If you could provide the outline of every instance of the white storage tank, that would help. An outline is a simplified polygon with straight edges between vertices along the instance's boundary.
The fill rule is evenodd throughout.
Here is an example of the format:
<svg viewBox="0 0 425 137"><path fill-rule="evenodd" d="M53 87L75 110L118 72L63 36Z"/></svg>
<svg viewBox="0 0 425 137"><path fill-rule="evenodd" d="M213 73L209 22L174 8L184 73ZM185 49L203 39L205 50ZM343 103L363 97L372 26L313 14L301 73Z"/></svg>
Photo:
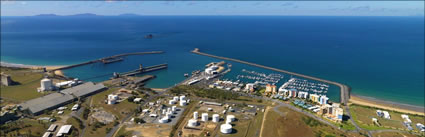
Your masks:
<svg viewBox="0 0 425 137"><path fill-rule="evenodd" d="M228 121L233 122L235 121L235 116L233 115L227 115L226 122Z"/></svg>
<svg viewBox="0 0 425 137"><path fill-rule="evenodd" d="M169 114L165 114L165 117L164 118L170 119L171 117L171 115Z"/></svg>
<svg viewBox="0 0 425 137"><path fill-rule="evenodd" d="M235 110L231 107L229 107L228 111L229 109L229 112L234 112Z"/></svg>
<svg viewBox="0 0 425 137"><path fill-rule="evenodd" d="M174 96L173 99L173 100L177 102L178 100L179 102L179 97L178 96Z"/></svg>
<svg viewBox="0 0 425 137"><path fill-rule="evenodd" d="M169 119L165 117L163 119L162 117L159 121L159 123L167 123Z"/></svg>
<svg viewBox="0 0 425 137"><path fill-rule="evenodd" d="M196 127L197 125L197 120L193 119L190 119L188 122L188 127Z"/></svg>
<svg viewBox="0 0 425 137"><path fill-rule="evenodd" d="M201 118L202 121L208 121L208 113L202 113Z"/></svg>
<svg viewBox="0 0 425 137"><path fill-rule="evenodd" d="M228 124L232 123L231 122L231 121L232 120L226 119L225 123Z"/></svg>
<svg viewBox="0 0 425 137"><path fill-rule="evenodd" d="M183 94L181 97L180 95L180 100L185 100L186 98Z"/></svg>
<svg viewBox="0 0 425 137"><path fill-rule="evenodd" d="M232 125L230 124L222 124L220 127L220 131L225 134L228 134L232 132Z"/></svg>
<svg viewBox="0 0 425 137"><path fill-rule="evenodd" d="M198 112L194 112L193 115L193 119L195 119L195 121L198 117Z"/></svg>
<svg viewBox="0 0 425 137"><path fill-rule="evenodd" d="M217 123L218 121L219 123L219 114L213 114L212 117L212 121Z"/></svg>
<svg viewBox="0 0 425 137"><path fill-rule="evenodd" d="M41 80L41 88L39 88L43 91L47 91L52 90L52 85L53 87L52 80L48 79L49 78L45 78Z"/></svg>
<svg viewBox="0 0 425 137"><path fill-rule="evenodd" d="M187 104L188 103L184 100L183 100L181 101L180 102L180 106L186 106Z"/></svg>
<svg viewBox="0 0 425 137"><path fill-rule="evenodd" d="M176 101L174 100L170 100L169 103L171 105L176 104Z"/></svg>
<svg viewBox="0 0 425 137"><path fill-rule="evenodd" d="M176 106L172 106L172 109L171 109L174 113L176 110Z"/></svg>

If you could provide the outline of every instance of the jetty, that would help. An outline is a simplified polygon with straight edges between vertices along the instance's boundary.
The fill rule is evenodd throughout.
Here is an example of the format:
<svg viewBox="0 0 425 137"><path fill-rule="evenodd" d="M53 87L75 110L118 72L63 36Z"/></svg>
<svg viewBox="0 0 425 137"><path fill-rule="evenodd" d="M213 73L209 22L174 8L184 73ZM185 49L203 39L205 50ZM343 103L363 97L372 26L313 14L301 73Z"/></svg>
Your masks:
<svg viewBox="0 0 425 137"><path fill-rule="evenodd" d="M56 71L57 70L63 70L72 68L85 65L91 64L99 62L101 62L105 63L105 64L114 62L121 61L124 59L120 57L135 55L155 54L160 54L165 53L162 51L152 51L148 52L141 52L127 53L115 55L98 59L93 60L77 64L67 66L55 69L49 70L52 72Z"/></svg>
<svg viewBox="0 0 425 137"><path fill-rule="evenodd" d="M346 85L336 82L315 77L297 73L284 70L266 66L258 64L231 58L213 55L201 52L200 51L198 48L196 48L190 52L200 55L211 57L224 60L232 61L240 63L258 67L274 71L279 72L285 73L299 77L313 80L338 86L339 88L340 86L340 91L341 95L340 102L341 103L347 104L350 96L350 88Z"/></svg>
<svg viewBox="0 0 425 137"><path fill-rule="evenodd" d="M139 74L150 72L158 70L167 68L168 66L168 64L166 63L163 64L155 65L154 66L144 67L140 64L139 69L138 69L131 71L117 74L120 76L133 76Z"/></svg>

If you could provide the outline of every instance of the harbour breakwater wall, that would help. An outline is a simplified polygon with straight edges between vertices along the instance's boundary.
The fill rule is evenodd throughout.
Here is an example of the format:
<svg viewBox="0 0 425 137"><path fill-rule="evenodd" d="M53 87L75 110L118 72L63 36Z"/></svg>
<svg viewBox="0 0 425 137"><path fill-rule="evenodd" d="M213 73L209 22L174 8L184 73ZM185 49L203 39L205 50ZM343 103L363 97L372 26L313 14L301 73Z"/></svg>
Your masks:
<svg viewBox="0 0 425 137"><path fill-rule="evenodd" d="M196 48L190 52L200 55L202 55L219 59L227 60L249 65L258 67L274 71L279 72L285 73L299 77L322 82L329 84L335 85L339 87L341 96L340 99L340 103L344 103L346 105L349 99L350 95L350 88L346 85L336 82L318 78L306 75L288 71L271 67L266 66L258 64L231 58L218 56L200 52L198 48Z"/></svg>
<svg viewBox="0 0 425 137"><path fill-rule="evenodd" d="M49 70L53 72L57 70L61 70L68 69L76 67L94 63L101 62L103 60L113 59L116 58L125 56L136 55L154 54L160 54L165 52L162 51L152 51L148 52L141 52L127 53L115 55L111 56L98 59L85 62L77 64L67 66L55 69Z"/></svg>

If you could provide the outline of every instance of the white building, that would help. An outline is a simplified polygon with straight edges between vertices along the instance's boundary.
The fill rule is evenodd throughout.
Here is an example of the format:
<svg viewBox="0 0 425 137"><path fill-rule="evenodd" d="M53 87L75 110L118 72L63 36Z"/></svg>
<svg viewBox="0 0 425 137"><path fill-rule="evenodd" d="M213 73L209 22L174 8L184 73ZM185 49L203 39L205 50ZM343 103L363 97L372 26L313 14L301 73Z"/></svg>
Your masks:
<svg viewBox="0 0 425 137"><path fill-rule="evenodd" d="M213 75L214 74L218 74L217 70L219 67L214 65L205 69L205 73L208 74Z"/></svg>
<svg viewBox="0 0 425 137"><path fill-rule="evenodd" d="M65 134L69 134L70 131L72 127L72 125L65 125L61 126L61 127L57 133L56 136L63 136Z"/></svg>
<svg viewBox="0 0 425 137"><path fill-rule="evenodd" d="M245 89L243 90L247 91L251 91L250 92L254 91L254 84L253 83L249 83L245 85Z"/></svg>
<svg viewBox="0 0 425 137"><path fill-rule="evenodd" d="M108 96L107 104L115 104L118 99L118 95L110 94Z"/></svg>
<svg viewBox="0 0 425 137"><path fill-rule="evenodd" d="M391 119L390 115L387 111L383 111L383 115L384 113L383 117L386 119Z"/></svg>
<svg viewBox="0 0 425 137"><path fill-rule="evenodd" d="M135 102L141 102L142 98L136 98L132 101Z"/></svg>
<svg viewBox="0 0 425 137"><path fill-rule="evenodd" d="M412 123L412 122L409 117L408 115L402 114L401 116L404 121L404 122L411 123Z"/></svg>
<svg viewBox="0 0 425 137"><path fill-rule="evenodd" d="M329 98L325 96L321 96L320 99L319 104L323 105L328 103Z"/></svg>
<svg viewBox="0 0 425 137"><path fill-rule="evenodd" d="M419 123L417 123L416 126L419 131L424 132L425 132L425 126L423 124Z"/></svg>
<svg viewBox="0 0 425 137"><path fill-rule="evenodd" d="M78 110L79 106L80 105L76 104L71 108L71 111L75 111Z"/></svg>

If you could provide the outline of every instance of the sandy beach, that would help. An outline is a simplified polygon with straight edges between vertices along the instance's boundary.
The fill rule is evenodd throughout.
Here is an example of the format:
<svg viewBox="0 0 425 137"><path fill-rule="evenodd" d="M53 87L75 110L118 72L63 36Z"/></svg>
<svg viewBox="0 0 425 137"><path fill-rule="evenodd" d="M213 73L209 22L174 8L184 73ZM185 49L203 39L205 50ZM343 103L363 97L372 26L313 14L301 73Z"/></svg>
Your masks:
<svg viewBox="0 0 425 137"><path fill-rule="evenodd" d="M47 66L37 65L32 65L18 64L14 63L0 62L0 66L8 67L23 68L35 69L39 69L46 68L46 70L50 70L57 69L63 67L65 66L58 66L60 65L56 66L52 65L53 66L45 65Z"/></svg>
<svg viewBox="0 0 425 137"><path fill-rule="evenodd" d="M361 96L355 95L351 95L350 98L349 102L352 103L361 105L368 106L385 109L390 110L392 110L404 113L416 114L421 115L425 115L425 112L424 107L416 106L405 104L398 103L387 101L377 99L370 97Z"/></svg>

